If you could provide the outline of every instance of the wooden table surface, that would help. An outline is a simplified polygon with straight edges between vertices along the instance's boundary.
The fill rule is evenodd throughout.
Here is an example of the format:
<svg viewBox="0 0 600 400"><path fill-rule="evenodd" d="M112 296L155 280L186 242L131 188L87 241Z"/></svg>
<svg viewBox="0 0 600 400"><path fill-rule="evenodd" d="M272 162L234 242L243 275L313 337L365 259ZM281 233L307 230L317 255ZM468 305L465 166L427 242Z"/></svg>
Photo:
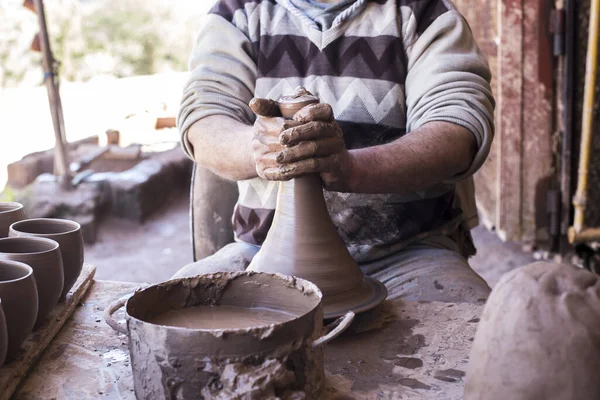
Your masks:
<svg viewBox="0 0 600 400"><path fill-rule="evenodd" d="M482 305L392 301L386 301L376 310L359 316L348 332L327 345L325 352L327 379L322 399L462 399L464 372ZM120 282L95 281L88 294L46 350L37 364L15 394L14 399L135 399L126 336L118 334L105 324L102 315L104 308L114 300L135 290L140 285Z"/></svg>

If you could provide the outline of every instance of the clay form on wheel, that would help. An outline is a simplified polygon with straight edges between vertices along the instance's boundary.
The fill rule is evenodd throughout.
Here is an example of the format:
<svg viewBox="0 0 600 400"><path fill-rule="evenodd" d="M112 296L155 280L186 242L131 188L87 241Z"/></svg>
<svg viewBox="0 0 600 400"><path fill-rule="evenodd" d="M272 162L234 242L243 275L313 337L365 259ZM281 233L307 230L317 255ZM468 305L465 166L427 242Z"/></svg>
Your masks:
<svg viewBox="0 0 600 400"><path fill-rule="evenodd" d="M315 283L324 294L324 315L326 319L338 317L349 311L360 312L368 310L380 304L387 296L387 291L384 285L375 279L364 276L358 264L354 261L340 237L329 215L323 195L322 184L318 175L307 175L280 184L273 223L261 248L250 264L247 270L276 273L299 277ZM296 112L307 105L318 102L318 99L302 88L297 88L294 95L282 97L279 101L281 112L284 118L291 119Z"/></svg>
<svg viewBox="0 0 600 400"><path fill-rule="evenodd" d="M57 304L63 289L64 281L63 265L58 243L50 239L34 237L10 237L0 239L0 259L5 259L23 262L32 268L37 285L39 306L37 319L35 327L37 328L43 323L47 316Z"/></svg>
<svg viewBox="0 0 600 400"><path fill-rule="evenodd" d="M33 329L38 313L38 295L36 283L32 268L24 263L7 260L0 260L0 297L6 322L7 342L6 362L11 361L17 354L22 344ZM0 337L3 331L0 327Z"/></svg>
<svg viewBox="0 0 600 400"><path fill-rule="evenodd" d="M2 366L6 360L6 356L8 348L8 337L7 326L4 311L3 313L3 308L1 304L1 298L0 301L0 366Z"/></svg>
<svg viewBox="0 0 600 400"><path fill-rule="evenodd" d="M25 219L24 209L22 204L14 202L0 202L0 238L8 237L9 232L9 228L12 223Z"/></svg>
<svg viewBox="0 0 600 400"><path fill-rule="evenodd" d="M62 219L40 218L24 220L14 223L10 228L9 236L14 237L23 236L44 237L56 241L59 245L59 249L62 257L64 273L64 285L61 298L65 297L77 279L82 269L84 258L84 245L80 225L73 221Z"/></svg>

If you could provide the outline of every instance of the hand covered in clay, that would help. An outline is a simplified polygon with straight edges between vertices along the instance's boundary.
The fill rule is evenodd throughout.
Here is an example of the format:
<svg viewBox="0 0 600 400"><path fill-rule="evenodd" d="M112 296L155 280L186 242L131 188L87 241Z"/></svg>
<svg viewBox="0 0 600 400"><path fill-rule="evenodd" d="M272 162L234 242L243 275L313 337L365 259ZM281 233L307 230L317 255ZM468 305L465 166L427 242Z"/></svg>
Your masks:
<svg viewBox="0 0 600 400"><path fill-rule="evenodd" d="M345 147L342 130L334 118L333 111L329 104L321 103L311 104L298 111L290 121L281 117L277 102L266 99L253 99L249 104L258 117L255 123L255 135L253 141L254 157L258 174L261 178L269 180L289 180L304 175L314 173L319 174L326 189L334 191L347 191L352 163L351 156Z"/></svg>

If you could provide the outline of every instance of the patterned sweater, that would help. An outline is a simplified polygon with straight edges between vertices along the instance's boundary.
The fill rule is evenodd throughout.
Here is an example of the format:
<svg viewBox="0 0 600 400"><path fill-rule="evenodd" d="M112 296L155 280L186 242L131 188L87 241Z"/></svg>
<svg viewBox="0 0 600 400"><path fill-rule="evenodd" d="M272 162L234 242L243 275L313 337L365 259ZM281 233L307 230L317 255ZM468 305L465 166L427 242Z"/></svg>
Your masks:
<svg viewBox="0 0 600 400"><path fill-rule="evenodd" d="M469 228L477 224L472 175L485 161L492 141L494 101L489 84L491 75L486 59L477 47L467 22L448 0L357 0L336 17L331 27L324 31L289 0L219 0L211 10L200 33L190 61L190 78L184 90L178 121L184 149L193 158L192 150L185 133L194 122L211 115L223 115L250 125L256 119L248 104L253 97L277 98L301 85L332 106L337 120L342 128L347 149L356 149L390 142L431 121L446 121L465 127L475 135L479 149L468 170L451 180L410 195L324 192L332 220L356 261L365 262L377 259L396 251L415 240L436 234L451 234L461 223ZM261 245L273 220L278 184L256 178L238 182L239 198L234 213L233 224L236 240Z"/></svg>

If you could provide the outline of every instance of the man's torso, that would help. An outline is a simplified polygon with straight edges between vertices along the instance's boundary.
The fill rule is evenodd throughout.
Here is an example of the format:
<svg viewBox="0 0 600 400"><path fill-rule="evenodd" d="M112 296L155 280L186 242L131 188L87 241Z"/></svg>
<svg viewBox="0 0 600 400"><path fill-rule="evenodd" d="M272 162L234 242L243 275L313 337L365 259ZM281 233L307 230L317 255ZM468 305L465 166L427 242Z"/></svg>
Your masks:
<svg viewBox="0 0 600 400"><path fill-rule="evenodd" d="M304 86L323 102L331 105L343 130L347 149L354 149L385 144L406 134L406 113L405 82L407 70L403 32L412 21L411 16L415 8L427 3L431 9L427 17L432 21L441 13L447 11L442 2L388 0L358 1L337 16L331 28L321 31L318 25L287 0L238 1L226 0L216 5L212 12L228 19L249 36L253 48L249 50L257 65L255 96L274 99L291 92L298 86ZM430 232L456 228L461 218L461 211L455 208L455 190L453 184L440 184L425 191L409 194L367 194L324 192L330 215L342 238L357 261L365 261L389 254L404 243L426 236ZM261 245L272 222L276 202L278 183L252 179L239 182L240 197L234 214L234 228L237 240Z"/></svg>

